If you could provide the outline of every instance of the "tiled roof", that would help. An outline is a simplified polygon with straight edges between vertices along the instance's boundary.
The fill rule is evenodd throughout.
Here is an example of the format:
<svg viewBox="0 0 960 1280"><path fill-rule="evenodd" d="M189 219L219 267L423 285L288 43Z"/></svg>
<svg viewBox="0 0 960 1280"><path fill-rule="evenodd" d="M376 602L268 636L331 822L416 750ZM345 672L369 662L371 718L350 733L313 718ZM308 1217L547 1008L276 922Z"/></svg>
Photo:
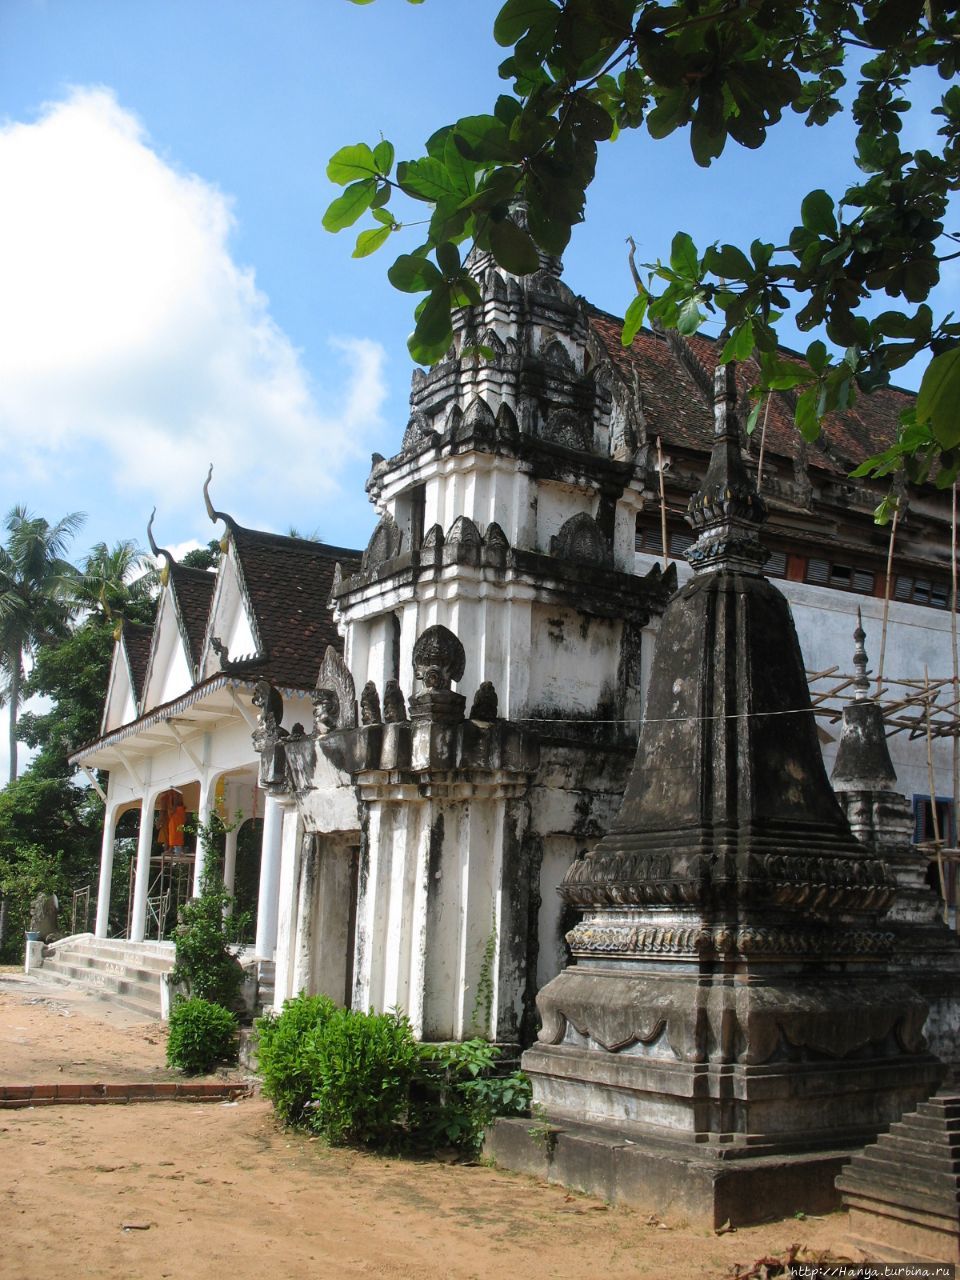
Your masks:
<svg viewBox="0 0 960 1280"><path fill-rule="evenodd" d="M216 579L214 573L173 563L170 568L170 581L185 629L190 652L189 658L194 671L201 658L208 617Z"/></svg>
<svg viewBox="0 0 960 1280"><path fill-rule="evenodd" d="M683 344L711 381L718 354L715 341L699 334L671 345L663 335L643 329L626 350L620 342L622 320L588 306L590 324L617 371L629 385L636 375L642 395L642 405L648 437L660 436L665 444L701 452L709 449L712 436L712 405L696 377L675 349ZM838 475L846 475L863 460L887 448L895 438L899 413L915 399L911 393L893 388L881 388L869 395L859 395L852 410L827 416L820 440L806 447L808 465ZM765 450L772 455L794 460L802 447L802 439L793 422L792 398L789 393L772 394L767 415ZM744 405L747 388L759 379L759 370L752 360L738 366L737 379ZM785 360L796 354L785 350L780 353ZM759 443L759 428L753 439Z"/></svg>
<svg viewBox="0 0 960 1280"><path fill-rule="evenodd" d="M127 654L134 685L134 692L138 707L141 702L149 660L153 631L151 626L124 621L122 638Z"/></svg>
<svg viewBox="0 0 960 1280"><path fill-rule="evenodd" d="M275 684L287 687L313 688L328 644L342 654L342 640L336 629L329 604L335 566L340 561L345 576L360 569L361 552L302 539L260 532L231 524L231 531L234 538L243 585L255 618L267 660L256 672Z"/></svg>

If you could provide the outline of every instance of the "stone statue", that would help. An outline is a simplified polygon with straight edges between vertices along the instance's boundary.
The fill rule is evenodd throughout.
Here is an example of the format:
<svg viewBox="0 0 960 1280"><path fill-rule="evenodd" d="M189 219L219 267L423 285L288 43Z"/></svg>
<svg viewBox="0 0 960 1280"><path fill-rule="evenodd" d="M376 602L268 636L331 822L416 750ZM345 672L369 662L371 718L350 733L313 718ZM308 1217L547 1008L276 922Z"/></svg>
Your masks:
<svg viewBox="0 0 960 1280"><path fill-rule="evenodd" d="M357 714L355 688L352 676L343 659L332 646L327 646L312 699L314 704L314 725L317 733L324 734L334 729L352 729L357 727Z"/></svg>
<svg viewBox="0 0 960 1280"><path fill-rule="evenodd" d="M465 669L465 651L458 637L445 626L435 625L423 632L414 645L413 662L416 677L428 691L449 691L453 682L461 680Z"/></svg>
<svg viewBox="0 0 960 1280"><path fill-rule="evenodd" d="M60 936L58 928L58 917L59 905L57 896L53 894L47 894L41 891L36 895L31 904L30 925L30 931L37 933L43 941L50 941Z"/></svg>
<svg viewBox="0 0 960 1280"><path fill-rule="evenodd" d="M255 686L252 698L254 706L258 708L258 716L257 727L252 736L254 747L257 752L262 752L267 743L287 736L287 730L281 726L283 714L283 700L278 691L265 680L258 680Z"/></svg>
<svg viewBox="0 0 960 1280"><path fill-rule="evenodd" d="M407 711L403 693L397 680L393 679L387 681L385 686L383 706L383 716L385 723L399 723L407 721Z"/></svg>
<svg viewBox="0 0 960 1280"><path fill-rule="evenodd" d="M334 690L327 688L319 688L311 695L314 707L314 724L316 732L323 735L337 728L340 709L339 698Z"/></svg>
<svg viewBox="0 0 960 1280"><path fill-rule="evenodd" d="M471 708L469 719L484 722L494 722L498 717L498 696L492 682L486 680L480 684L475 694Z"/></svg>
<svg viewBox="0 0 960 1280"><path fill-rule="evenodd" d="M361 724L365 726L382 724L382 718L379 694L373 681L368 681L361 692L360 701L360 716Z"/></svg>

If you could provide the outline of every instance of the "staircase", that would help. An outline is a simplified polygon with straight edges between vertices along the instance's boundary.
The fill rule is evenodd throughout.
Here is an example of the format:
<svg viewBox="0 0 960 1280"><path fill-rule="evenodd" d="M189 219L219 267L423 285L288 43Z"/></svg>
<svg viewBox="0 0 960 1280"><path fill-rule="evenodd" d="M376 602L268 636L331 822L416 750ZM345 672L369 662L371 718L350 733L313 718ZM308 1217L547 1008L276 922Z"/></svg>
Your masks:
<svg viewBox="0 0 960 1280"><path fill-rule="evenodd" d="M37 971L39 976L82 987L121 1007L146 1019L158 1020L160 1016L160 978L174 966L174 944L170 942L149 942L133 943L123 939L99 939L88 933L65 938L45 948L42 966Z"/></svg>
<svg viewBox="0 0 960 1280"><path fill-rule="evenodd" d="M951 1089L941 1091L890 1127L889 1131L852 1158L835 1181L849 1214L852 1240L872 1258L887 1262L960 1262L960 1095Z"/></svg>

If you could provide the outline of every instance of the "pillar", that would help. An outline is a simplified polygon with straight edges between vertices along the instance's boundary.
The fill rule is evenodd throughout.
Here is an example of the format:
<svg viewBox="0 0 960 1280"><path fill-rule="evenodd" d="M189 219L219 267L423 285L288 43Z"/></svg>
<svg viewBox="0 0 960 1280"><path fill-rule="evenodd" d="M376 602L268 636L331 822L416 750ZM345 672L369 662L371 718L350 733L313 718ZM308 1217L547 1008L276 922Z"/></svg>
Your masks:
<svg viewBox="0 0 960 1280"><path fill-rule="evenodd" d="M257 928L255 952L258 959L273 960L277 937L277 924L283 809L275 798L267 797L264 807L258 901Z"/></svg>
<svg viewBox="0 0 960 1280"><path fill-rule="evenodd" d="M207 774L200 779L200 793L198 819L198 823L202 830L209 825L212 816L216 782L217 778ZM198 832L195 860L193 890L193 897L199 897L200 889L204 870L205 856L204 843Z"/></svg>
<svg viewBox="0 0 960 1280"><path fill-rule="evenodd" d="M114 805L107 808L105 812L101 854L95 934L96 938L106 938L108 934L108 927L115 845L115 837L118 813L118 806Z"/></svg>
<svg viewBox="0 0 960 1280"><path fill-rule="evenodd" d="M136 871L133 908L130 931L130 941L142 942L145 936L147 901L149 885L150 864L154 833L154 810L158 791L152 790L144 795L141 804L140 828L138 838Z"/></svg>
<svg viewBox="0 0 960 1280"><path fill-rule="evenodd" d="M227 892L232 895L234 891L238 838L241 824L237 824L227 831L225 837L224 877L224 886Z"/></svg>

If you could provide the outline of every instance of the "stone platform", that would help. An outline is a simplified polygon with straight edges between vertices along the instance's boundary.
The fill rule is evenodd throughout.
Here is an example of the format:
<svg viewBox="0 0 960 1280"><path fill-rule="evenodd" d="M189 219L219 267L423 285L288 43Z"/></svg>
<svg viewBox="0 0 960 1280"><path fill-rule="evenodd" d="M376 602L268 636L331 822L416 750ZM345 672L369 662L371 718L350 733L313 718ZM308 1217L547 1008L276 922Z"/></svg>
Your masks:
<svg viewBox="0 0 960 1280"><path fill-rule="evenodd" d="M828 1213L840 1207L840 1194L833 1183L851 1156L849 1149L766 1156L651 1137L636 1141L611 1134L610 1129L579 1125L554 1125L537 1119L498 1119L487 1135L483 1152L502 1166L617 1203L648 1210L667 1220L715 1229L727 1223L736 1228L793 1215L801 1205L805 1213Z"/></svg>
<svg viewBox="0 0 960 1280"><path fill-rule="evenodd" d="M892 1262L926 1261L960 1264L960 1095L952 1090L939 1093L889 1128L889 1132L854 1156L836 1181L850 1215L850 1231L855 1243L877 1260Z"/></svg>

